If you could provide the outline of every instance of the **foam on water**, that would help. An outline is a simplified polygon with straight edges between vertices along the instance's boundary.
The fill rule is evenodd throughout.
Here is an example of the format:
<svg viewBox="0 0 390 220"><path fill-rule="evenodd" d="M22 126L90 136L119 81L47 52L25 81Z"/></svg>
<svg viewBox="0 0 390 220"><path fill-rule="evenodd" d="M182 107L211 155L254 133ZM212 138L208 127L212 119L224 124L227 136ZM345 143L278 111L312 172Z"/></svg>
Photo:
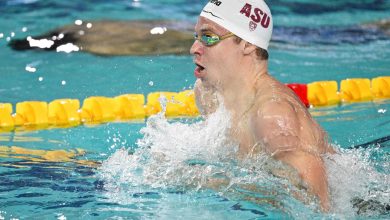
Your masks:
<svg viewBox="0 0 390 220"><path fill-rule="evenodd" d="M237 144L229 141L226 134L229 128L229 116L223 108L221 108L207 120L189 124L178 122L171 123L161 114L155 115L149 118L145 126L140 132L145 136L137 142L137 149L132 155L124 148L117 151L107 160L102 164L101 171L105 178L112 178L113 182L126 182L134 186L145 185L155 188L161 188L199 184L200 188L202 176L210 174L209 172L215 172L218 167L222 168L226 164L232 164L234 160L233 156L237 150Z"/></svg>
<svg viewBox="0 0 390 220"><path fill-rule="evenodd" d="M385 152L378 148L374 148L370 149L365 149L343 150L338 154L330 156L325 160L328 170L328 177L332 201L333 212L346 215L353 215L357 212L363 215L375 215L384 214L386 207L375 207L371 210L364 210L366 207L356 204L357 200L371 201L376 201L370 205L378 202L382 205L390 205L390 177L389 172L390 162L388 157L384 157L384 161L373 160L371 156L378 153L383 155ZM378 168L385 171L386 172L379 172Z"/></svg>
<svg viewBox="0 0 390 220"><path fill-rule="evenodd" d="M284 179L276 177L274 170L285 167L280 163L274 161L265 155L239 161L235 158L239 145L229 139L230 117L225 108L219 107L217 111L206 119L191 124L182 122L170 122L161 114L153 116L148 119L145 127L140 130L143 136L136 144L136 151L132 153L124 147L116 151L104 162L100 168L99 176L103 181L109 200L122 204L151 202L147 199L129 196L139 193L154 192L158 194L165 191L195 192L209 188L213 189L220 195L232 199L249 201L262 206L267 206L297 218L319 215L317 203L302 190L297 188ZM372 199L384 204L389 203L389 174L378 172L375 164L369 159L375 150L340 150L339 154L327 156L325 160L328 168L330 191L332 198L332 216L355 216L358 209L353 206L352 200L358 198L364 200ZM298 194L306 201L306 205L294 197ZM381 165L384 170L388 169L389 161L385 161ZM380 212L372 212L374 216ZM362 213L369 216L371 213Z"/></svg>

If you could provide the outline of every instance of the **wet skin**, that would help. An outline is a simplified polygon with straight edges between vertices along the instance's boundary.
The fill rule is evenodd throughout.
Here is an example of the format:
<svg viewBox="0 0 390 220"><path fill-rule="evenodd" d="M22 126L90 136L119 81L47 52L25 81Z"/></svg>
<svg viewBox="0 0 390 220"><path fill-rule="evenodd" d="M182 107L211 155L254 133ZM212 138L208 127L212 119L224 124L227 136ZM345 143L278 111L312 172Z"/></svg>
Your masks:
<svg viewBox="0 0 390 220"><path fill-rule="evenodd" d="M233 37L222 41L216 45L208 47L196 40L191 48L191 52L194 56L194 61L197 66L194 73L197 79L194 89L198 106L205 115L212 113L221 102L231 114L231 138L239 143L239 158L250 157L259 153L264 152L274 158L295 169L301 179L307 186L309 192L318 197L322 208L325 211L330 209L328 190L327 176L322 155L334 152L329 146L326 140L326 134L311 116L305 107L291 90L268 74L267 60L259 60L255 52L256 47L244 41L237 43ZM194 30L200 34L205 31L210 31L220 36L229 32L208 19L200 17Z"/></svg>

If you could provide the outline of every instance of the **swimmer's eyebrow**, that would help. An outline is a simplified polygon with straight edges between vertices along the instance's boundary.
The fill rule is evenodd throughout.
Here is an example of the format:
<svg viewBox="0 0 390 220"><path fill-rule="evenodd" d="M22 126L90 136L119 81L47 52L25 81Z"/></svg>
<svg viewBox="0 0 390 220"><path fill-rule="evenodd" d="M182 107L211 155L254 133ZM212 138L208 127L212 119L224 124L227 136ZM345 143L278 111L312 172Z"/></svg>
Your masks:
<svg viewBox="0 0 390 220"><path fill-rule="evenodd" d="M207 32L212 31L211 28L207 27L204 27L200 29L200 32Z"/></svg>
<svg viewBox="0 0 390 220"><path fill-rule="evenodd" d="M202 25L199 30L201 32L214 32L213 27L207 24L203 25Z"/></svg>

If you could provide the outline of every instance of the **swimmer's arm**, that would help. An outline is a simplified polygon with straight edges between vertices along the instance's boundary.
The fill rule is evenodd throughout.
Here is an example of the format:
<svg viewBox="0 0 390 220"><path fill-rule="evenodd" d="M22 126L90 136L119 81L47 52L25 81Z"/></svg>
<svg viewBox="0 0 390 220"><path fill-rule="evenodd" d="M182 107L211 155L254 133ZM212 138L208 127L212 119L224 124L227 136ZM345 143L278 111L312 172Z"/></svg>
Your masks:
<svg viewBox="0 0 390 220"><path fill-rule="evenodd" d="M310 192L318 197L320 201L322 209L325 211L329 210L328 182L323 160L318 156L303 151L300 147L303 140L299 140L298 132L300 128L299 122L293 106L286 102L271 102L263 105L262 109L256 115L254 126L255 136L256 140L263 144L266 152L273 156L274 158L283 162L295 168L301 178L307 185Z"/></svg>
<svg viewBox="0 0 390 220"><path fill-rule="evenodd" d="M274 158L279 160L295 168L298 172L301 178L307 185L310 193L316 195L319 199L321 207L323 211L328 211L330 207L329 200L328 189L327 176L323 161L321 157L306 152L300 151L291 151L289 152L282 152L275 155Z"/></svg>
<svg viewBox="0 0 390 220"><path fill-rule="evenodd" d="M199 110L202 115L206 116L216 111L218 104L216 93L214 89L204 86L201 80L197 79L195 83L194 90L196 104Z"/></svg>

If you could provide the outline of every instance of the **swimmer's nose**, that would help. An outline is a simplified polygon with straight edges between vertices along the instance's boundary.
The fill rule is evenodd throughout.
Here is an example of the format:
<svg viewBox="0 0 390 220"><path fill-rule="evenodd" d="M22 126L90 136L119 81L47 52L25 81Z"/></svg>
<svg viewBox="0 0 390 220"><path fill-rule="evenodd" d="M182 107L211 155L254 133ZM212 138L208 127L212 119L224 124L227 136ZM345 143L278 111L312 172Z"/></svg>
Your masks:
<svg viewBox="0 0 390 220"><path fill-rule="evenodd" d="M202 44L199 40L195 40L192 46L191 45L190 53L193 55L199 55L203 54L203 46Z"/></svg>

